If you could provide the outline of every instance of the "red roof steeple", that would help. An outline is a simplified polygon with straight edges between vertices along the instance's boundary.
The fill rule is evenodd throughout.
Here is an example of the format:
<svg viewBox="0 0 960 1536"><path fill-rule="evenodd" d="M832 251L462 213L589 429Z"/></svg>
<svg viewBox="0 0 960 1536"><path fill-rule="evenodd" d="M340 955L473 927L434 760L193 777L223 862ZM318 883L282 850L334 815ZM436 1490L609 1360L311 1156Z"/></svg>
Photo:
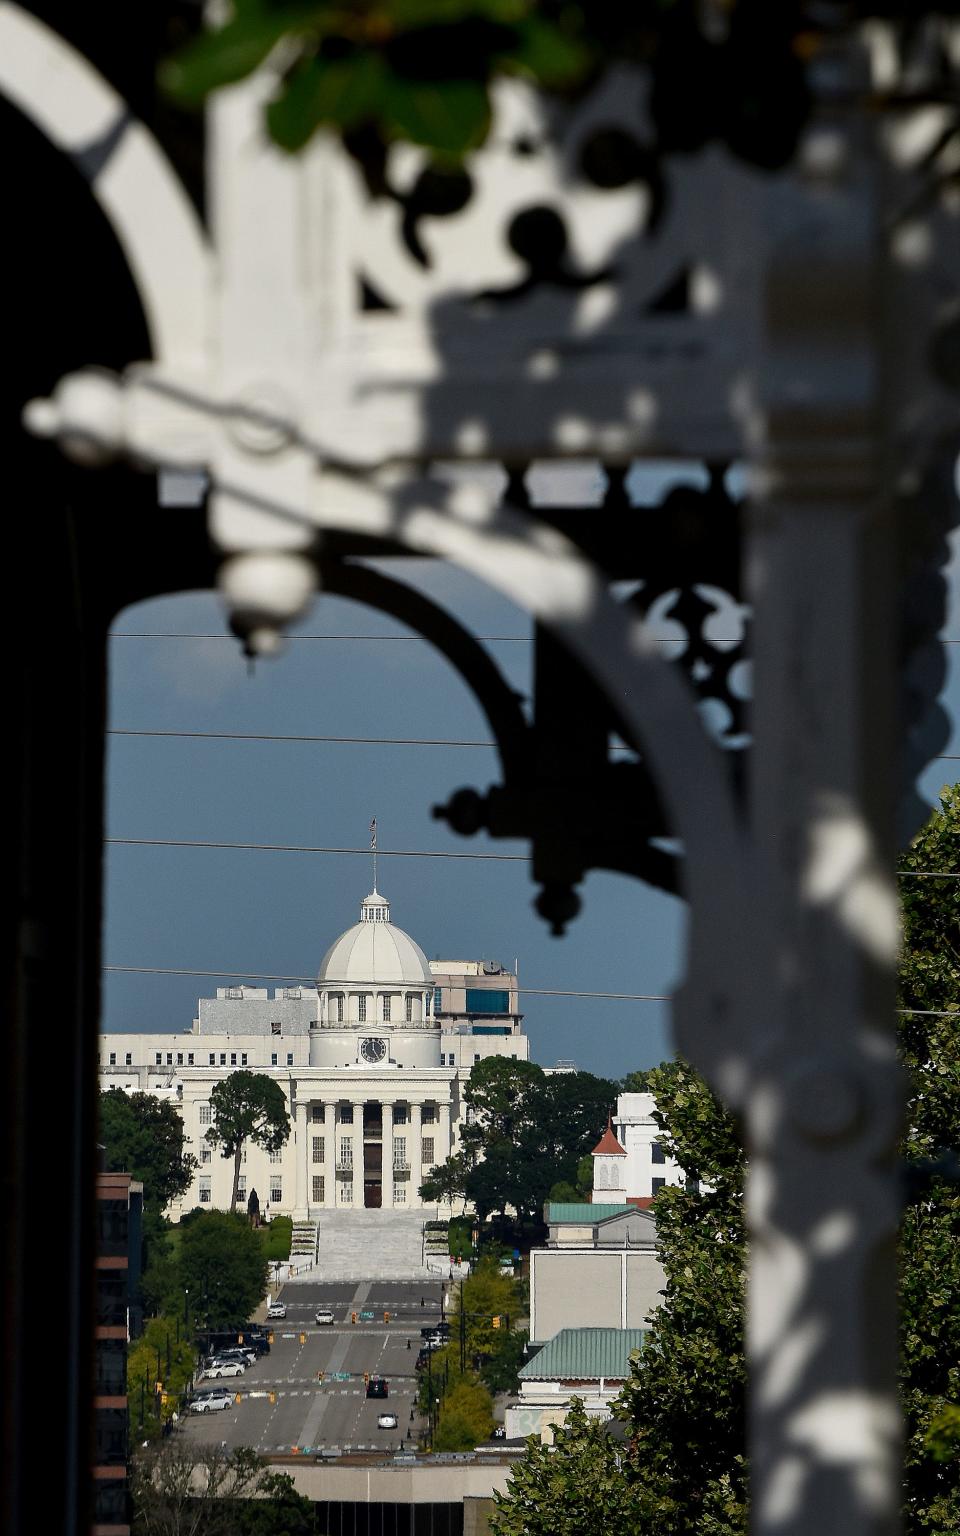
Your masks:
<svg viewBox="0 0 960 1536"><path fill-rule="evenodd" d="M604 1155L627 1156L626 1152L619 1142L612 1130L611 1116L608 1115L607 1126L600 1140L592 1152L592 1156Z"/></svg>

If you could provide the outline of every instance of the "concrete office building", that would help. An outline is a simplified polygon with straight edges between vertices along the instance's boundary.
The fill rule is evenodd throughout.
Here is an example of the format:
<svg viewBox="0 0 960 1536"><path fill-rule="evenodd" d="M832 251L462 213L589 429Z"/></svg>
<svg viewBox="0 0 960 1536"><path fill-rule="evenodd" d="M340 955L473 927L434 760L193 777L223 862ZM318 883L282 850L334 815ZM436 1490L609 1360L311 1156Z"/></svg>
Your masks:
<svg viewBox="0 0 960 1536"><path fill-rule="evenodd" d="M320 964L316 987L225 987L201 1001L191 1030L180 1034L111 1033L100 1036L100 1087L150 1092L175 1102L184 1119L188 1148L199 1161L192 1187L168 1212L174 1220L194 1205L229 1206L233 1167L204 1138L212 1119L211 1089L231 1072L243 1068L273 1076L282 1086L293 1126L286 1147L271 1156L251 1144L245 1151L239 1193L243 1204L255 1188L262 1208L306 1221L334 1208L420 1208L419 1186L429 1170L455 1149L463 1111L462 1086L473 1065L492 1054L529 1060L529 1042L522 1032L516 975L489 961L429 961L414 939L392 923L389 901L375 889L361 902L359 920L331 945Z"/></svg>

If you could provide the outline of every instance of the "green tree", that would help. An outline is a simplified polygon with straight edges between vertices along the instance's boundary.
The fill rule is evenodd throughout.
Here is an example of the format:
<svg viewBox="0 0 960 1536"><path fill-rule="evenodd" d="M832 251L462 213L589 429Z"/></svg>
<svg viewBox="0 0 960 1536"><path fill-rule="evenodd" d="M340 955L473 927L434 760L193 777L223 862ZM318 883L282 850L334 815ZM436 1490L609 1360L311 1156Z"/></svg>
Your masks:
<svg viewBox="0 0 960 1536"><path fill-rule="evenodd" d="M497 1336L493 1353L481 1364L480 1379L492 1394L518 1392L518 1372L525 1362L525 1349L529 1336L527 1331L511 1327L508 1331L505 1327Z"/></svg>
<svg viewBox="0 0 960 1536"><path fill-rule="evenodd" d="M469 1163L464 1153L460 1152L449 1157L442 1163L435 1166L420 1187L421 1198L429 1204L453 1203L457 1199L466 1200L466 1182L470 1169Z"/></svg>
<svg viewBox="0 0 960 1536"><path fill-rule="evenodd" d="M247 1319L266 1294L269 1267L258 1234L240 1214L211 1211L192 1221L182 1230L178 1266L180 1289L188 1286L193 1314L206 1326L230 1325Z"/></svg>
<svg viewBox="0 0 960 1536"><path fill-rule="evenodd" d="M234 1159L231 1211L236 1208L243 1148L249 1140L268 1152L278 1151L288 1140L291 1127L284 1094L278 1082L268 1076L243 1070L232 1073L213 1087L211 1094L212 1123L206 1134L206 1140L220 1150L222 1157Z"/></svg>
<svg viewBox="0 0 960 1536"><path fill-rule="evenodd" d="M616 1096L616 1084L583 1071L548 1075L533 1063L493 1056L475 1065L463 1093L471 1115L461 1129L462 1150L438 1168L423 1188L425 1198L435 1198L439 1190L454 1189L472 1203L482 1224L493 1210L505 1214L511 1206L520 1220L539 1214L554 1185L561 1181L573 1186L583 1161L600 1135Z"/></svg>
<svg viewBox="0 0 960 1536"><path fill-rule="evenodd" d="M125 1171L144 1184L144 1206L159 1216L165 1207L189 1188L198 1161L185 1151L183 1121L176 1107L169 1102L144 1093L128 1094L115 1088L100 1093L99 1106L100 1136L105 1148L107 1169L115 1171Z"/></svg>
<svg viewBox="0 0 960 1536"><path fill-rule="evenodd" d="M442 1399L438 1423L433 1439L433 1448L438 1451L463 1451L472 1449L490 1437L493 1427L492 1397L479 1379L463 1376L450 1388Z"/></svg>
<svg viewBox="0 0 960 1536"><path fill-rule="evenodd" d="M132 1439L138 1441L158 1439L164 1423L183 1411L184 1398L196 1368L196 1355L188 1340L179 1336L176 1317L160 1316L148 1320L142 1336L129 1346L127 1361L127 1387ZM157 1390L157 1382L162 1382L164 1402Z"/></svg>
<svg viewBox="0 0 960 1536"><path fill-rule="evenodd" d="M541 1444L534 1436L528 1440L525 1456L513 1465L505 1493L494 1492L495 1508L489 1523L493 1536L578 1536L602 1532L604 1536L634 1536L641 1529L651 1529L645 1491L630 1482L623 1467L623 1447L611 1436L608 1425L586 1416L581 1399L574 1397L565 1424L554 1429L552 1445Z"/></svg>
<svg viewBox="0 0 960 1536"><path fill-rule="evenodd" d="M252 1449L170 1439L135 1456L130 1478L135 1536L306 1536L314 1530L314 1510L309 1500L297 1494L289 1475L272 1471Z"/></svg>
<svg viewBox="0 0 960 1536"><path fill-rule="evenodd" d="M903 938L899 978L899 1006L906 1011L900 1015L901 1056L911 1078L911 1092L902 1153L907 1166L910 1196L900 1235L900 1386L906 1424L904 1523L907 1534L960 1532L960 1319L960 1188L943 1174L955 1172L960 1096L960 881L928 878L902 880ZM940 807L901 860L902 870L955 871L960 868L960 785L942 789Z"/></svg>

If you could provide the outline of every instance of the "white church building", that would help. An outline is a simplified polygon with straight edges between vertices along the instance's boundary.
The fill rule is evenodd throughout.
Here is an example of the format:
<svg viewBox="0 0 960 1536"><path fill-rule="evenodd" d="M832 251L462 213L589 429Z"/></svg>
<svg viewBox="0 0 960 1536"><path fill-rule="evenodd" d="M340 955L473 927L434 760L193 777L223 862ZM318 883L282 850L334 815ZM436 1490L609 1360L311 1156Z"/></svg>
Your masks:
<svg viewBox="0 0 960 1536"><path fill-rule="evenodd" d="M193 1184L167 1212L174 1221L193 1206L230 1207L233 1164L204 1140L212 1120L211 1089L238 1068L273 1076L283 1089L293 1128L284 1149L271 1155L251 1143L245 1150L241 1171L240 1201L255 1189L262 1209L308 1221L329 1208L420 1208L419 1186L432 1168L455 1150L463 1110L462 1087L473 1065L491 1054L529 1060L529 1043L521 1028L517 976L491 961L429 961L414 939L392 923L389 902L376 889L361 902L359 920L331 945L321 963L315 987L228 986L201 1000L191 1030L183 1033L104 1033L99 1042L99 1086L152 1093L175 1102L183 1117L187 1149L197 1160Z"/></svg>

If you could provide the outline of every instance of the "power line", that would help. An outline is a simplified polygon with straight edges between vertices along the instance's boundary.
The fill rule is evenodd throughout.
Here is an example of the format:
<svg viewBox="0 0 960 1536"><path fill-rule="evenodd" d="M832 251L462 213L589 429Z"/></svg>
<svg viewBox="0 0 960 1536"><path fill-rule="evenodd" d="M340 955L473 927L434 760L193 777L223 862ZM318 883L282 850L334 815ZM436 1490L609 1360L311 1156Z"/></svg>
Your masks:
<svg viewBox="0 0 960 1536"><path fill-rule="evenodd" d="M240 842L105 837L104 842L112 845L266 851L344 855L370 857L370 848L264 844ZM525 862L528 856L524 854L488 853L449 851L397 850L378 849L378 854L383 857Z"/></svg>
<svg viewBox="0 0 960 1536"><path fill-rule="evenodd" d="M142 730L119 728L108 728L106 735L130 738L158 738L239 741L254 741L320 744L353 744L399 746L435 746L459 748L487 748L495 750L498 744L492 740L437 738L362 737L354 736L270 733L163 730ZM621 743L612 743L611 750L617 752L632 752L633 748Z"/></svg>
<svg viewBox="0 0 960 1536"><path fill-rule="evenodd" d="M181 968L105 965L101 968L106 972L158 975L193 976L208 978L238 979L283 982L290 984L313 987L316 983L316 976L306 977L284 974L199 970ZM592 999L640 1001L671 1001L671 995L628 994L613 992L534 988L518 984L517 993L540 996L570 997ZM325 983L332 985L351 985L350 981L325 978Z"/></svg>
<svg viewBox="0 0 960 1536"><path fill-rule="evenodd" d="M245 842L175 839L124 838L107 836L103 841L107 844L126 846L171 847L222 850L273 851L370 857L370 848L305 845L268 844ZM527 862L528 854L423 850L398 850L378 849L378 853L384 857L513 862ZM960 879L960 872L916 871L894 871L898 878L943 878Z"/></svg>
<svg viewBox="0 0 960 1536"><path fill-rule="evenodd" d="M285 637L290 643L358 641L434 643L426 637L419 635L392 635L357 633L344 634L316 634L289 635ZM208 640L227 641L237 645L236 636L219 632L148 632L110 631L109 639L174 640ZM476 635L474 639L486 643L510 643L533 644L533 637L525 635ZM654 643L668 645L686 643L683 638L651 637ZM712 644L740 644L740 637L714 637ZM960 638L940 637L939 643L945 645L960 645Z"/></svg>
<svg viewBox="0 0 960 1536"><path fill-rule="evenodd" d="M186 976L216 979L283 982L294 985L313 987L316 983L316 977L298 976L291 973L261 973L162 967L144 967L106 964L101 967L105 972L131 974ZM672 1002L672 994L632 994L606 991L534 988L517 983L518 994L552 997L570 997L586 999ZM947 1017L959 1013L960 1009L939 1010L899 1008L895 1010L898 1015ZM349 985L350 981L324 978L331 985Z"/></svg>

